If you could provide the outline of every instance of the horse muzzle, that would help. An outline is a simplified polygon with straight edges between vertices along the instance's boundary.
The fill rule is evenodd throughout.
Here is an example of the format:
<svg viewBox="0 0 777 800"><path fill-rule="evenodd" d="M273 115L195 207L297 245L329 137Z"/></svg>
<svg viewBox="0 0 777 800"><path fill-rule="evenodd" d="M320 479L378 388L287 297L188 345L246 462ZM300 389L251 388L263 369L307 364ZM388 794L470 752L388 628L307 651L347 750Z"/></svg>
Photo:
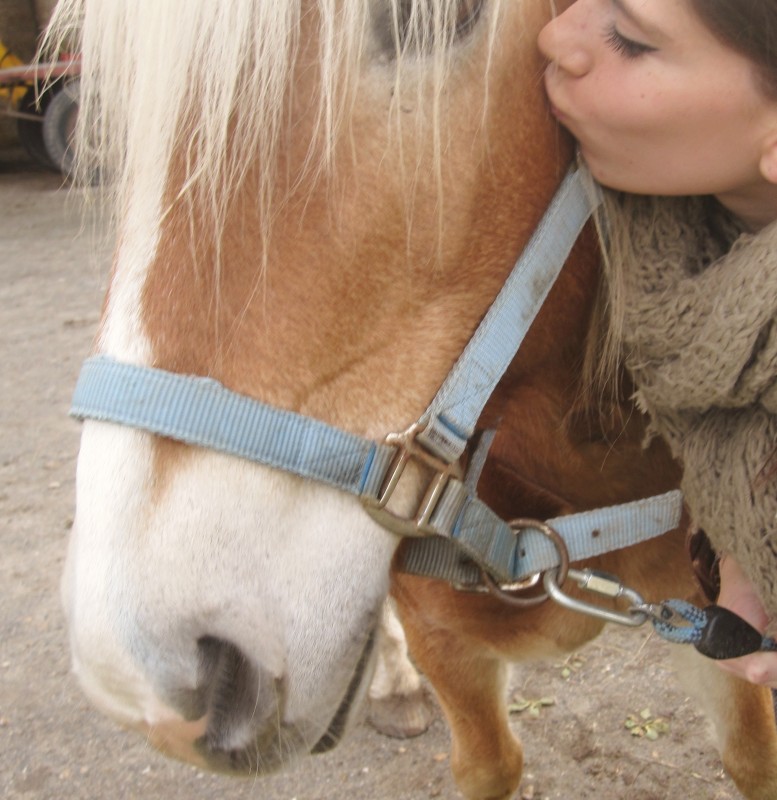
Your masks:
<svg viewBox="0 0 777 800"><path fill-rule="evenodd" d="M367 691L373 658L375 634L370 634L339 705L331 716L325 729L311 721L285 721L284 714L287 698L287 681L254 664L235 645L207 636L198 642L199 678L195 689L165 688L163 700L146 689L133 698L125 695L122 709L108 695L110 688L81 676L87 693L97 705L131 729L141 732L149 743L166 755L208 770L236 775L257 775L270 773L287 766L298 757L326 752L339 743Z"/></svg>

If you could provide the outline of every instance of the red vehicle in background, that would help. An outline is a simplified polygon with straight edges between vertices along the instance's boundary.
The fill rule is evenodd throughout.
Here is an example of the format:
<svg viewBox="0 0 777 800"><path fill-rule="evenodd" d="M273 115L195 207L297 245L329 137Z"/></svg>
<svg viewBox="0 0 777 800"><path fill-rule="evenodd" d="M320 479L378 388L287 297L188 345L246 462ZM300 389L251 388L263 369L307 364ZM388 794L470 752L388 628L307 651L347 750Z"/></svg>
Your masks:
<svg viewBox="0 0 777 800"><path fill-rule="evenodd" d="M19 139L26 150L35 161L44 167L70 174L73 165L72 136L78 114L79 78L81 68L80 55L62 54L57 61L25 64L13 55L0 40L0 113L16 118Z"/></svg>

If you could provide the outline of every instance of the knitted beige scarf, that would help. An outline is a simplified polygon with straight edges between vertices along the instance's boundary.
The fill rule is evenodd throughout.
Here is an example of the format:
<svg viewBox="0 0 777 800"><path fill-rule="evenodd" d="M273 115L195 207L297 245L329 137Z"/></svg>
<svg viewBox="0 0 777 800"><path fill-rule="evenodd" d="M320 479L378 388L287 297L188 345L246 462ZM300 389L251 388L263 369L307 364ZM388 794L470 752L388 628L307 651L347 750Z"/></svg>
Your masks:
<svg viewBox="0 0 777 800"><path fill-rule="evenodd" d="M614 336L637 388L635 398L639 407L650 415L652 432L664 437L684 469L682 489L694 523L705 530L717 552L729 551L751 577L771 617L777 619L777 352L777 222L755 235L742 233L730 215L709 198L629 198L608 195L609 277Z"/></svg>

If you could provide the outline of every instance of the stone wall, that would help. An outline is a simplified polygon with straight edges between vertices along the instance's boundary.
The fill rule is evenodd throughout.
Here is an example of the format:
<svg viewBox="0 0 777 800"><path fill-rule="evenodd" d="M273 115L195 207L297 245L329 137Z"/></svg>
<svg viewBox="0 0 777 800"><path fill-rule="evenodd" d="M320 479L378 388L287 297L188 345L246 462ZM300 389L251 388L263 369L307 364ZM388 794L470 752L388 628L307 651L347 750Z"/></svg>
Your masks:
<svg viewBox="0 0 777 800"><path fill-rule="evenodd" d="M0 38L12 52L25 61L32 59L35 50L38 31L35 6L29 0L0 0Z"/></svg>
<svg viewBox="0 0 777 800"><path fill-rule="evenodd" d="M0 39L19 57L26 61L30 60L34 55L40 30L45 26L56 3L56 0L0 0Z"/></svg>
<svg viewBox="0 0 777 800"><path fill-rule="evenodd" d="M56 4L57 0L33 0L37 24L40 28L44 27L50 16L51 12Z"/></svg>

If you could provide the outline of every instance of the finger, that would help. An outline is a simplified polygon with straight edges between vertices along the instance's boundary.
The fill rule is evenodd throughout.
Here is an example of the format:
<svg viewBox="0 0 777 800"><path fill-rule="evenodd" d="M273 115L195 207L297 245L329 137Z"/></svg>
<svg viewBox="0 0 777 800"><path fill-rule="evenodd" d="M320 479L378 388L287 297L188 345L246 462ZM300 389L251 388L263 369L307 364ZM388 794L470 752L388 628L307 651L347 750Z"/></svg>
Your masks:
<svg viewBox="0 0 777 800"><path fill-rule="evenodd" d="M768 622L768 617L758 596L748 577L734 559L728 555L724 555L720 563L721 590L718 600L718 604L736 613L759 630L763 631Z"/></svg>
<svg viewBox="0 0 777 800"><path fill-rule="evenodd" d="M756 653L741 658L716 662L721 669L752 683L777 689L777 653Z"/></svg>

